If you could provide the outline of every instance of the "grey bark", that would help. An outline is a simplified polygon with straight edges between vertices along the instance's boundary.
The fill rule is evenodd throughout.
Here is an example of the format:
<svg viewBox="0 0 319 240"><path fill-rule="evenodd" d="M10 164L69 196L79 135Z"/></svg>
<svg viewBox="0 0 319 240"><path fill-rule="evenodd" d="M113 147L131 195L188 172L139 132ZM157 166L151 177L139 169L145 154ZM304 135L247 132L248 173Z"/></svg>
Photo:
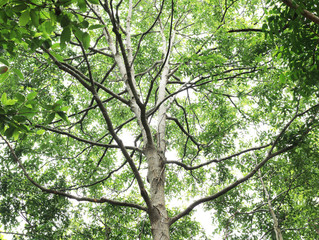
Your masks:
<svg viewBox="0 0 319 240"><path fill-rule="evenodd" d="M266 197L269 210L269 211L271 214L273 221L273 227L275 232L276 238L276 240L283 240L283 238L280 227L277 217L274 210L271 202L271 198L266 186L265 186L260 169L259 168L258 173L259 177Z"/></svg>

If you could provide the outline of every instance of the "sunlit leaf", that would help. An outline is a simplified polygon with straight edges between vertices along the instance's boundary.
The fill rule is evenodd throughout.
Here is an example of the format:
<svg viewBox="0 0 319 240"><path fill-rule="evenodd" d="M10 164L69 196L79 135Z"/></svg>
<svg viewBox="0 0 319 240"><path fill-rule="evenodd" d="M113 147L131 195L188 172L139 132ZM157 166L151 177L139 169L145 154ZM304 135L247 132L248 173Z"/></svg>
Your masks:
<svg viewBox="0 0 319 240"><path fill-rule="evenodd" d="M15 74L22 80L24 80L24 76L20 70L21 69L14 68L12 69Z"/></svg>
<svg viewBox="0 0 319 240"><path fill-rule="evenodd" d="M27 11L24 11L21 15L19 19L19 22L21 26L23 26L27 25L30 20L30 13L27 9Z"/></svg>
<svg viewBox="0 0 319 240"><path fill-rule="evenodd" d="M83 46L86 50L87 49L90 47L90 35L88 33L84 33L82 38L83 42Z"/></svg>

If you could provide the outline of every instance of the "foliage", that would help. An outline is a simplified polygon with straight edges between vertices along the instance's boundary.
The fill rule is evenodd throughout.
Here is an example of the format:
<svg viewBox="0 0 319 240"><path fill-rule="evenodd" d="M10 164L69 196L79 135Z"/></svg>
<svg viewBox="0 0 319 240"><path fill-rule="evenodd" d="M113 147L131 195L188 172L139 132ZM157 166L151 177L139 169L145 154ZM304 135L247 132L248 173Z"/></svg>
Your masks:
<svg viewBox="0 0 319 240"><path fill-rule="evenodd" d="M284 239L291 239L298 235L302 239L317 239L319 231L318 213L318 125L319 25L304 14L305 9L315 17L319 15L318 6L312 1L228 1L207 0L197 1L166 1L30 0L5 0L0 2L0 132L1 136L0 193L0 231L14 232L14 239L163 239L209 239L209 235L193 217L192 210L203 203L207 212L213 212L212 223L217 227L214 231L225 239L276 239L276 220Z"/></svg>

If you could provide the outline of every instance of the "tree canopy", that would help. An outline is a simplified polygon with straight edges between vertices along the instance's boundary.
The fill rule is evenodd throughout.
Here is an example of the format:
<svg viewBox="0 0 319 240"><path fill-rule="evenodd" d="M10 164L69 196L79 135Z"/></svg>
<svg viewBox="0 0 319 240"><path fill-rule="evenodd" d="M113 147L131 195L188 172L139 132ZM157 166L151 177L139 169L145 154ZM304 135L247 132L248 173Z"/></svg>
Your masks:
<svg viewBox="0 0 319 240"><path fill-rule="evenodd" d="M214 232L224 239L319 239L319 135L318 131L319 89L319 6L316 1L286 0L223 0L161 0L1 0L0 5L0 223L0 238L10 235L15 239L211 239L193 214L200 206L212 215L211 222L215 227Z"/></svg>

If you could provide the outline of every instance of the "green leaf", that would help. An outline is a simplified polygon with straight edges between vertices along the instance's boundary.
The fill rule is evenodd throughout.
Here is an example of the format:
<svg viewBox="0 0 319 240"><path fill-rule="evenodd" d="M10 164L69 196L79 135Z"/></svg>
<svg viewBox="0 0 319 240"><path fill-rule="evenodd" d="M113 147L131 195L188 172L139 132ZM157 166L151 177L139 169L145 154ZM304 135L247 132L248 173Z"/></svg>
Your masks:
<svg viewBox="0 0 319 240"><path fill-rule="evenodd" d="M89 48L90 44L90 35L89 34L85 32L83 35L82 41L83 45L84 48L87 49Z"/></svg>
<svg viewBox="0 0 319 240"><path fill-rule="evenodd" d="M24 116L18 115L16 115L12 117L12 119L19 123L22 123L26 121L28 119Z"/></svg>
<svg viewBox="0 0 319 240"><path fill-rule="evenodd" d="M45 29L46 33L48 33L50 35L54 29L53 27L53 23L50 19L50 21L46 21L44 24Z"/></svg>
<svg viewBox="0 0 319 240"><path fill-rule="evenodd" d="M69 123L69 120L67 116L64 112L60 111L56 113L65 121Z"/></svg>
<svg viewBox="0 0 319 240"><path fill-rule="evenodd" d="M26 9L27 9L27 5L23 3L18 5L17 5L12 8L12 10L16 12L20 12ZM20 2L22 2L21 0Z"/></svg>
<svg viewBox="0 0 319 240"><path fill-rule="evenodd" d="M12 136L15 141L18 140L19 135L20 133L18 128L15 128L13 132Z"/></svg>
<svg viewBox="0 0 319 240"><path fill-rule="evenodd" d="M54 104L52 108L54 109L52 110L59 111L61 108L62 103L63 105L63 100L59 99L61 100L59 100Z"/></svg>
<svg viewBox="0 0 319 240"><path fill-rule="evenodd" d="M94 25L90 25L88 29L88 30L92 30L102 28L106 27L105 26L101 24L96 24Z"/></svg>
<svg viewBox="0 0 319 240"><path fill-rule="evenodd" d="M66 44L63 40L62 42L60 38L60 44L59 45L62 51L64 48L65 50Z"/></svg>
<svg viewBox="0 0 319 240"><path fill-rule="evenodd" d="M37 130L36 134L41 135L45 133L45 130L43 129L39 129L41 130Z"/></svg>
<svg viewBox="0 0 319 240"><path fill-rule="evenodd" d="M25 107L32 109L33 108L31 104L26 104Z"/></svg>
<svg viewBox="0 0 319 240"><path fill-rule="evenodd" d="M81 11L84 12L85 12L87 7L86 4L85 0L78 0L77 3L78 1L78 5Z"/></svg>
<svg viewBox="0 0 319 240"><path fill-rule="evenodd" d="M47 118L45 122L45 123L49 124L50 123L54 120L55 116L56 113L54 112L52 113L50 113Z"/></svg>
<svg viewBox="0 0 319 240"><path fill-rule="evenodd" d="M61 17L61 23L60 21L61 27L63 27L64 28L70 25L71 21L67 15L63 15L62 19Z"/></svg>
<svg viewBox="0 0 319 240"><path fill-rule="evenodd" d="M88 0L90 3L95 4L99 4L99 1L97 0Z"/></svg>
<svg viewBox="0 0 319 240"><path fill-rule="evenodd" d="M75 27L73 28L72 29L72 30L75 36L81 41L82 41L82 38L84 34L79 28Z"/></svg>
<svg viewBox="0 0 319 240"><path fill-rule="evenodd" d="M59 49L60 47L60 43L54 43L51 47L51 49Z"/></svg>
<svg viewBox="0 0 319 240"><path fill-rule="evenodd" d="M71 0L60 0L59 2L64 6L66 7L67 6L73 3L75 1Z"/></svg>
<svg viewBox="0 0 319 240"><path fill-rule="evenodd" d="M5 80L6 80L9 75L9 74L8 70L6 73L2 74L0 74L0 83L1 83Z"/></svg>
<svg viewBox="0 0 319 240"><path fill-rule="evenodd" d="M37 96L37 92L32 92L27 95L27 100L31 100L35 98Z"/></svg>
<svg viewBox="0 0 319 240"><path fill-rule="evenodd" d="M67 28L64 28L61 34L60 42L60 46L63 50L64 49L66 44L64 43L69 42L70 42L71 38L71 29L69 27L65 27Z"/></svg>
<svg viewBox="0 0 319 240"><path fill-rule="evenodd" d="M68 106L64 106L59 109L62 111L68 111L69 107Z"/></svg>
<svg viewBox="0 0 319 240"><path fill-rule="evenodd" d="M24 77L21 71L19 70L21 69L17 69L16 68L12 69L15 74L22 80L24 80Z"/></svg>
<svg viewBox="0 0 319 240"><path fill-rule="evenodd" d="M43 42L43 47L46 49L48 49L52 46L52 42L48 39Z"/></svg>
<svg viewBox="0 0 319 240"><path fill-rule="evenodd" d="M32 9L30 14L31 18L31 21L33 25L37 27L38 25L39 27L39 13L37 11L33 10Z"/></svg>
<svg viewBox="0 0 319 240"><path fill-rule="evenodd" d="M1 97L1 101L4 106L8 106L13 105L17 102L19 101L16 99L7 99L7 94L5 93L3 93Z"/></svg>
<svg viewBox="0 0 319 240"><path fill-rule="evenodd" d="M283 73L280 75L279 82L282 84L286 83L286 78L284 74Z"/></svg>
<svg viewBox="0 0 319 240"><path fill-rule="evenodd" d="M8 1L9 0L1 0L0 2L0 6L1 6L5 5Z"/></svg>
<svg viewBox="0 0 319 240"><path fill-rule="evenodd" d="M7 98L7 94L4 92L1 97L1 103L4 105L6 105Z"/></svg>
<svg viewBox="0 0 319 240"><path fill-rule="evenodd" d="M89 24L88 21L82 21L79 25L80 28L88 28Z"/></svg>
<svg viewBox="0 0 319 240"><path fill-rule="evenodd" d="M30 12L27 10L28 11L24 11L21 15L19 19L19 24L22 26L26 26L28 23L30 19Z"/></svg>
<svg viewBox="0 0 319 240"><path fill-rule="evenodd" d="M19 127L19 128L21 131L26 133L30 131L29 127L24 124L20 124Z"/></svg>
<svg viewBox="0 0 319 240"><path fill-rule="evenodd" d="M36 38L43 35L43 33L39 32L38 32L34 34L35 39Z"/></svg>
<svg viewBox="0 0 319 240"><path fill-rule="evenodd" d="M8 61L2 58L0 58L0 62L1 62L7 66L9 66L10 65Z"/></svg>
<svg viewBox="0 0 319 240"><path fill-rule="evenodd" d="M51 105L43 104L42 107L47 110L52 110L53 108L53 106Z"/></svg>
<svg viewBox="0 0 319 240"><path fill-rule="evenodd" d="M24 107L23 109L19 111L19 114L28 118L29 119L30 119L34 116L35 116L37 112L35 110L27 108L28 107Z"/></svg>
<svg viewBox="0 0 319 240"><path fill-rule="evenodd" d="M63 62L64 60L64 58L60 55L55 52L52 51L51 53L53 57L54 56L58 61Z"/></svg>
<svg viewBox="0 0 319 240"><path fill-rule="evenodd" d="M7 138L11 138L12 137L14 132L16 128L17 127L11 126L7 129L6 130L4 134Z"/></svg>
<svg viewBox="0 0 319 240"><path fill-rule="evenodd" d="M16 100L17 99L19 103L24 103L26 99L25 96L19 93L18 93L16 94L15 95Z"/></svg>
<svg viewBox="0 0 319 240"><path fill-rule="evenodd" d="M6 104L3 104L9 106L13 105L17 102L19 101L16 99L8 99L6 102Z"/></svg>

